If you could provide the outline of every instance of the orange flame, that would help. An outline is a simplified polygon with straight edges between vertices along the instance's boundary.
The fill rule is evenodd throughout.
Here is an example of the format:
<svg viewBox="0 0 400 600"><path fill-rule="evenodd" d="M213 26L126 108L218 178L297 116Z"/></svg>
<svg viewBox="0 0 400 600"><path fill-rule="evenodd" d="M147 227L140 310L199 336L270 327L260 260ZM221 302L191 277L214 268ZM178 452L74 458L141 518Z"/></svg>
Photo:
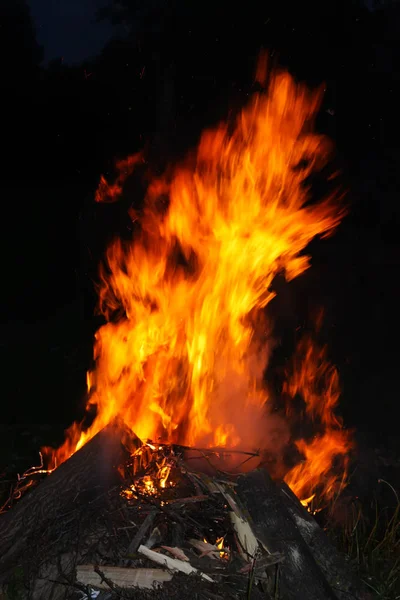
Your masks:
<svg viewBox="0 0 400 600"><path fill-rule="evenodd" d="M298 345L293 364L293 372L288 374L283 390L291 398L299 397L304 401L306 416L320 432L312 438L311 443L302 438L296 442L297 448L304 457L304 461L299 464L288 473L285 480L299 498L309 497L305 503L309 504L313 499L317 490L322 488L324 500L329 500L339 491L345 482L347 460L347 456L351 446L350 432L343 429L341 419L335 414L340 394L338 373L335 367L328 362L326 355L326 348L319 348L310 336L305 336ZM337 471L331 469L336 460L341 460L342 468L337 470L342 476L338 478ZM288 403L286 412L290 420L292 407Z"/></svg>
<svg viewBox="0 0 400 600"><path fill-rule="evenodd" d="M172 175L155 180L150 184L142 214L132 213L140 226L130 243L115 242L108 249L99 287L99 305L108 322L96 333L95 352L96 367L88 376L89 404L97 406L97 415L90 429L83 433L76 424L68 431L66 444L53 455L60 463L116 417L121 417L140 438L200 445L261 448L265 444L267 395L261 383L270 348L267 325L259 317L274 295L270 286L277 273L284 272L288 280L300 275L309 265L308 257L301 253L314 236L331 234L344 214L335 192L317 203L310 203L309 176L326 165L331 149L330 141L314 132L313 121L321 103L321 91L311 92L284 73L271 77L267 93L256 94L247 108L242 111L233 128L224 123L202 135L195 158L176 169ZM119 163L120 173L115 184L109 186L103 177L96 196L96 201L113 201L122 191L124 181L141 158L137 155ZM309 400L309 411L319 414L318 397ZM258 70L256 79L265 81Z"/></svg>

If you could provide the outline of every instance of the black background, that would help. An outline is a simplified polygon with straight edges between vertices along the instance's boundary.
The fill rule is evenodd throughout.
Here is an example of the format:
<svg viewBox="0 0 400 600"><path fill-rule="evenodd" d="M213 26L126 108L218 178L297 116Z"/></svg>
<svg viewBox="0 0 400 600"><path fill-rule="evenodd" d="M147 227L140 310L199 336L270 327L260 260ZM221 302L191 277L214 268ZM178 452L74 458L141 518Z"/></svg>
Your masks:
<svg viewBox="0 0 400 600"><path fill-rule="evenodd" d="M400 3L387 2L370 11L362 2L331 3L247 2L234 9L231 3L217 1L194 4L185 2L119 3L126 12L99 16L122 22L126 37L109 43L98 57L72 68L56 60L44 68L27 6L22 0L0 9L2 74L0 84L2 101L1 218L1 366L2 422L54 422L65 427L78 414L84 403L85 372L91 360L92 336L100 321L94 314L95 296L92 283L107 240L127 227L125 205L95 205L93 196L101 173L112 175L113 159L134 152L147 143L149 155L158 156L160 164L177 158L195 144L200 132L245 103L253 88L254 65L261 46L270 50L271 63L288 68L296 77L314 85L325 82L327 90L318 128L333 138L352 210L333 238L312 243L312 269L288 286L278 282L279 294L271 309L277 318L277 330L287 341L276 354L283 363L291 352L291 332L321 305L326 311L323 339L340 371L343 389L342 408L346 422L379 437L395 433L398 396L399 284L399 152L398 137L400 29Z"/></svg>

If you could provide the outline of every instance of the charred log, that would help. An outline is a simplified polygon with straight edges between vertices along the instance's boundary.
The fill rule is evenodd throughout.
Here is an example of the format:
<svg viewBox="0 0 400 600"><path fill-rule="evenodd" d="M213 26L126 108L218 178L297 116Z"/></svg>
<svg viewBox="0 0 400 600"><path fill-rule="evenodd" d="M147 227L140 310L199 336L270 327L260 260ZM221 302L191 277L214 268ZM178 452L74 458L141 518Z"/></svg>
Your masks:
<svg viewBox="0 0 400 600"><path fill-rule="evenodd" d="M336 596L317 564L311 552L300 533L282 500L279 487L269 476L265 470L260 469L237 478L237 494L240 500L247 510L251 518L254 533L261 544L269 553L279 553L284 555L285 559L280 568L279 579L279 597L289 600L338 600Z"/></svg>
<svg viewBox="0 0 400 600"><path fill-rule="evenodd" d="M352 571L344 556L341 555L331 543L323 530L318 524L312 515L306 510L292 491L285 483L281 483L280 488L282 500L304 540L311 551L319 567L329 583L334 590L338 600L347 600L351 598L354 600L371 600L372 596L365 588L359 579Z"/></svg>

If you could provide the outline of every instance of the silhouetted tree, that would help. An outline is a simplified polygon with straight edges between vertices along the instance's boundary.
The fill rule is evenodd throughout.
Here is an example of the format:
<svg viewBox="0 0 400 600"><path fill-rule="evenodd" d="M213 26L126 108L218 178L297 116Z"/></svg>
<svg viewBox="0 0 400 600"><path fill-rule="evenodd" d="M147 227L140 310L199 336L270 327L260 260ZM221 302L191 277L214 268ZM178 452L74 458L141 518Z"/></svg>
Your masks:
<svg viewBox="0 0 400 600"><path fill-rule="evenodd" d="M43 52L36 39L35 29L29 7L26 0L1 0L0 5L0 52L2 69L0 86L4 88L23 88L29 85L37 77L40 64L43 58Z"/></svg>

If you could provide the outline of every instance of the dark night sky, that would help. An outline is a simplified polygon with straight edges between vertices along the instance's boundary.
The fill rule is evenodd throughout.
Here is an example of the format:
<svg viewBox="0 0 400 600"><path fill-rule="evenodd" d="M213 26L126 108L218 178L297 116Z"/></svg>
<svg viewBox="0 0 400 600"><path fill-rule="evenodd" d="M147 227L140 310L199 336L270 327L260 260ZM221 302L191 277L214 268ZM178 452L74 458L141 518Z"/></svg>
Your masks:
<svg viewBox="0 0 400 600"><path fill-rule="evenodd" d="M31 11L36 27L38 41L44 48L45 62L58 58L63 57L65 63L70 64L77 63L99 53L112 34L112 27L106 22L99 23L95 21L96 10L103 4L102 0L29 0Z"/></svg>
<svg viewBox="0 0 400 600"><path fill-rule="evenodd" d="M67 64L73 64L94 56L101 50L106 42L112 37L113 29L108 22L96 22L96 11L103 6L106 0L28 0L36 27L38 40L44 49L44 58L45 62L62 57ZM369 10L373 10L374 0L364 0L364 4Z"/></svg>
<svg viewBox="0 0 400 600"><path fill-rule="evenodd" d="M327 307L327 340L332 358L339 366L344 384L344 404L354 404L357 418L375 424L375 402L379 399L382 415L393 406L391 393L397 386L398 351L389 350L400 333L397 274L400 263L398 185L400 156L394 124L398 114L400 36L400 10L395 19L387 19L384 13L350 14L342 32L338 16L332 36L327 40L331 18L335 18L336 3L323 5L334 12L321 20L302 16L304 5L286 15L284 0L270 3L281 20L276 23L266 19L255 23L251 10L220 12L215 23L208 19L215 0L206 0L205 6L188 2L188 12L198 9L201 19L196 39L189 35L191 27L181 28L178 36L161 37L155 50L147 30L135 29L145 41L142 54L135 34L132 45L113 44L101 53L115 31L110 24L94 22L96 11L105 0L28 0L38 40L44 49L44 64L63 56L63 64L43 69L31 89L16 75L14 91L5 87L8 121L14 124L6 141L10 163L1 165L4 172L2 256L7 256L2 275L10 292L3 295L0 322L0 351L10 420L18 421L21 398L31 406L27 419L60 420L67 424L80 400L92 351L92 335L99 323L93 319L93 283L112 221L117 231L127 212L117 207L94 207L93 196L100 174L110 169L114 158L137 151L144 140L152 142L163 125L164 79L172 62L174 116L167 125L167 143L178 151L192 147L199 132L217 119L224 118L231 107L247 101L246 88L260 44L274 44L282 50L281 58L301 77L309 77L315 84L327 80L330 113L322 112L324 126L337 143L351 193L352 211L336 235L313 248L313 268L293 285L279 307L288 304L287 329L292 330L293 317L303 305ZM20 65L11 63L10 74L18 74ZM76 63L94 57L84 68ZM41 402L31 401L32 389ZM318 1L310 0L312 15ZM13 30L7 45L16 38ZM85 68L94 73L87 79ZM356 410L363 402L367 410Z"/></svg>

